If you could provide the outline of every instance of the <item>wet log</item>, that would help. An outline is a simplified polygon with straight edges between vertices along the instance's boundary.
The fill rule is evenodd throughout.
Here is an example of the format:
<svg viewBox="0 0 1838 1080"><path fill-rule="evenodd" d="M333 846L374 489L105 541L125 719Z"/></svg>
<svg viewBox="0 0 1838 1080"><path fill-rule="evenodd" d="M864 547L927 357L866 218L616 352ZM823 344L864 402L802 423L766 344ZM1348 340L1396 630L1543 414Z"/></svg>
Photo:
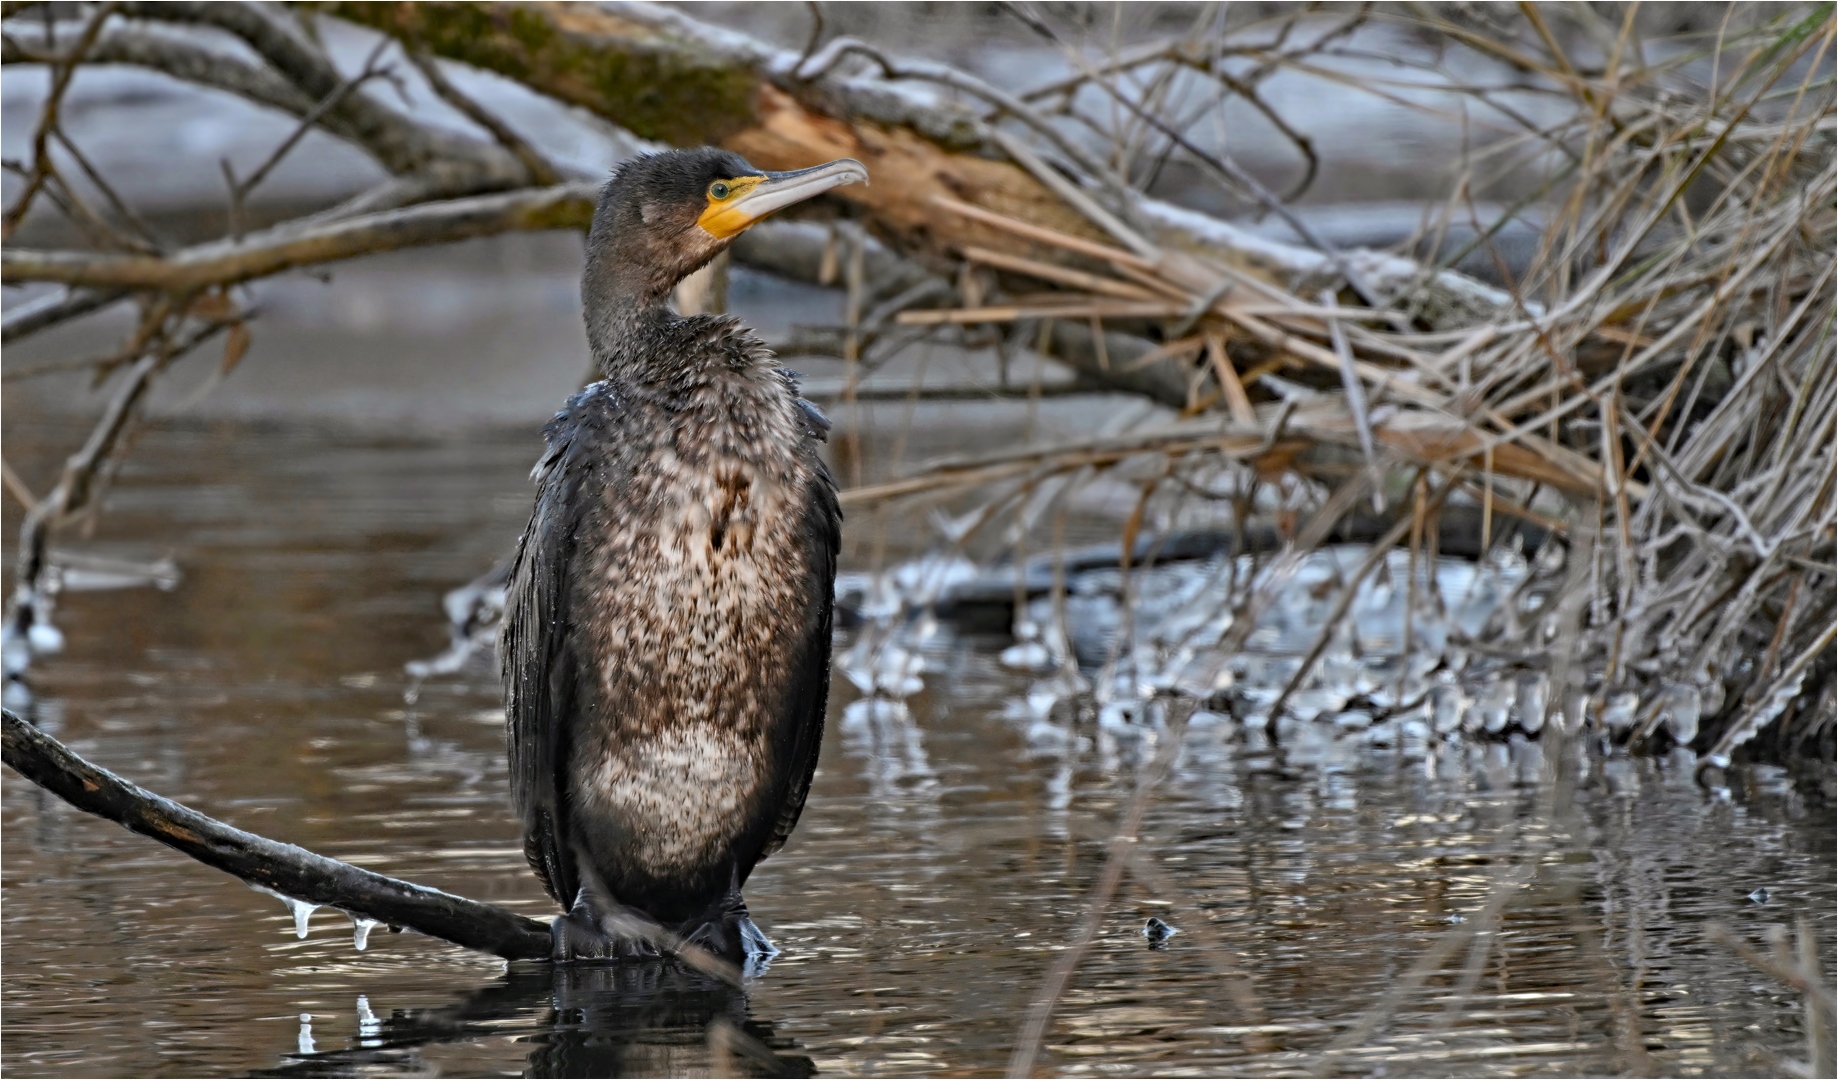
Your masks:
<svg viewBox="0 0 1838 1080"><path fill-rule="evenodd" d="M157 795L90 763L10 710L3 711L3 762L22 776L83 811L114 822L250 884L317 905L326 906L511 960L548 958L552 946L548 925L497 907L386 876L232 827L177 802Z"/></svg>
<svg viewBox="0 0 1838 1080"><path fill-rule="evenodd" d="M1051 594L1056 582L1069 582L1084 574L1117 569L1124 565L1122 544L1109 543L1037 555L1018 565L1000 565L942 590L932 609L934 614L969 632L1005 633L1012 628L1017 598L1034 599ZM1243 530L1203 529L1137 537L1127 564L1139 571L1145 567L1215 558L1224 555L1268 555L1281 551L1294 540L1293 533L1263 520L1247 522ZM1487 523L1479 506L1443 506L1433 523L1439 555L1479 561L1491 547L1518 544L1526 555L1538 554L1553 535L1544 526L1498 514ZM1338 519L1323 540L1323 544L1372 544L1380 542L1395 525L1394 517L1360 510ZM859 609L865 598L859 583L839 583L836 601L846 625L860 621Z"/></svg>

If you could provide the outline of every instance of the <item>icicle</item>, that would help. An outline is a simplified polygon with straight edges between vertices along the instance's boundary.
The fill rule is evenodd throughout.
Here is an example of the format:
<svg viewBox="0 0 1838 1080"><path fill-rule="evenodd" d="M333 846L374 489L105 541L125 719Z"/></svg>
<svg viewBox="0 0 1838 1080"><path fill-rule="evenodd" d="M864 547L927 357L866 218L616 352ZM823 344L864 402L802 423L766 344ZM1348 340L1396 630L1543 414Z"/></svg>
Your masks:
<svg viewBox="0 0 1838 1080"><path fill-rule="evenodd" d="M1439 734L1446 734L1460 727L1467 701L1461 689L1456 685L1440 684L1431 689L1432 708L1431 721L1434 731Z"/></svg>
<svg viewBox="0 0 1838 1080"><path fill-rule="evenodd" d="M1493 681L1481 689L1476 704L1480 720L1480 728L1489 734L1498 734L1504 731L1508 725L1516 698L1517 688L1514 682L1501 678Z"/></svg>
<svg viewBox="0 0 1838 1080"><path fill-rule="evenodd" d="M1519 681L1518 698L1518 725L1525 733L1536 735L1544 726L1547 716L1549 689L1548 680L1543 674L1523 678Z"/></svg>
<svg viewBox="0 0 1838 1080"><path fill-rule="evenodd" d="M1701 697L1695 687L1669 682L1666 686L1666 698L1664 720L1674 742L1682 746L1688 746L1698 734L1702 705Z"/></svg>
<svg viewBox="0 0 1838 1080"><path fill-rule="evenodd" d="M1628 730L1635 722L1639 699L1635 693L1622 693L1608 698L1601 716L1602 723L1611 732L1618 733Z"/></svg>
<svg viewBox="0 0 1838 1080"><path fill-rule="evenodd" d="M1775 721L1800 694L1804 677L1804 673L1777 686L1748 718L1723 736L1718 745L1719 756L1726 759L1717 763L1726 768L1729 751L1749 741Z"/></svg>
<svg viewBox="0 0 1838 1080"><path fill-rule="evenodd" d="M357 951L365 951L369 934L375 928L384 924L380 922L357 914L346 912L347 917L351 919L354 929L353 937L354 945Z"/></svg>
<svg viewBox="0 0 1838 1080"><path fill-rule="evenodd" d="M250 884L253 890L276 898L282 901L294 919L296 937L303 940L308 936L309 920L318 906L286 895L259 885Z"/></svg>

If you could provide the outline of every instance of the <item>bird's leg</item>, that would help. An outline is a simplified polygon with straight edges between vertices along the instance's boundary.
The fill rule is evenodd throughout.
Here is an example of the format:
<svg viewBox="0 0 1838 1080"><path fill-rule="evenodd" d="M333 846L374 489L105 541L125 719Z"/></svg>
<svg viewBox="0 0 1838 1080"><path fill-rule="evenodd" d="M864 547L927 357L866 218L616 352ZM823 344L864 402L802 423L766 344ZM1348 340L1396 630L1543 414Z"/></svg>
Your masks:
<svg viewBox="0 0 1838 1080"><path fill-rule="evenodd" d="M558 962L586 959L604 959L655 958L660 955L651 943L641 938L618 932L619 917L626 909L615 899L585 853L576 846L576 868L582 882L571 909L551 923L552 959Z"/></svg>
<svg viewBox="0 0 1838 1080"><path fill-rule="evenodd" d="M605 906L597 902L590 889L583 885L570 912L556 918L551 925L552 959L558 962L593 959L656 959L660 954L651 943L641 938L619 933L614 928L616 920L609 915Z"/></svg>
<svg viewBox="0 0 1838 1080"><path fill-rule="evenodd" d="M702 915L684 923L679 931L685 940L739 965L750 975L759 974L779 951L752 920L740 890L737 870L732 876L729 890Z"/></svg>
<svg viewBox="0 0 1838 1080"><path fill-rule="evenodd" d="M581 959L611 958L615 955L616 940L601 930L599 917L592 904L587 888L583 887L578 893L572 909L551 922L552 959L559 962Z"/></svg>

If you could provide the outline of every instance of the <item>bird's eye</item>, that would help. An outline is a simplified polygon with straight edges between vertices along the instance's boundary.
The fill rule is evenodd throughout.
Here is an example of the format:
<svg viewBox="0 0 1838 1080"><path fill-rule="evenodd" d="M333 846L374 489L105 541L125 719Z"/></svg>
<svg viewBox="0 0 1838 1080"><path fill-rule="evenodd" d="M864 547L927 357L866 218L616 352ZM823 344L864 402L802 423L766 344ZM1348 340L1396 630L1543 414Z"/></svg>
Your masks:
<svg viewBox="0 0 1838 1080"><path fill-rule="evenodd" d="M730 194L731 190L728 184L724 182L718 181L711 185L709 189L709 194L713 199L720 200L726 199Z"/></svg>

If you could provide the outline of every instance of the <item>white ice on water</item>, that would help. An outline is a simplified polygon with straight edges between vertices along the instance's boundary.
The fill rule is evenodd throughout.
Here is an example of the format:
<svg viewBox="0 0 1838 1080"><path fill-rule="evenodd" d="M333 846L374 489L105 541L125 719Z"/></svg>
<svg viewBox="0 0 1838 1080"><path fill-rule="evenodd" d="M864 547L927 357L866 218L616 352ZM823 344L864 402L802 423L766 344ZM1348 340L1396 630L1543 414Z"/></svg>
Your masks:
<svg viewBox="0 0 1838 1080"><path fill-rule="evenodd" d="M837 668L864 694L902 701L924 689L922 675L927 666L922 650L936 635L939 627L931 608L948 589L977 575L975 565L958 556L935 555L899 565L889 571L845 585L862 593L860 612L865 621L850 649L837 658Z"/></svg>
<svg viewBox="0 0 1838 1080"><path fill-rule="evenodd" d="M55 625L41 621L33 624L27 634L33 650L38 654L47 655L61 652L65 645L64 635Z"/></svg>
<svg viewBox="0 0 1838 1080"><path fill-rule="evenodd" d="M23 635L16 633L10 623L0 629L0 661L6 678L12 679L23 674L30 666L34 656L60 653L65 645L64 635L49 619L48 613L42 607L34 611L36 618ZM16 598L15 604L24 602Z"/></svg>
<svg viewBox="0 0 1838 1080"><path fill-rule="evenodd" d="M1006 669L1028 673L1042 673L1053 670L1057 666L1051 652L1045 644L1037 641L1022 641L1005 649L1000 653L999 661Z"/></svg>
<svg viewBox="0 0 1838 1080"><path fill-rule="evenodd" d="M1342 600L1344 588L1371 554L1369 546L1345 545L1265 559L1225 556L1134 569L1089 570L1069 577L1063 596L1035 596L1015 612L1012 643L998 655L1001 668L1029 678L1002 711L1024 734L1031 755L1058 757L1090 744L1102 758L1128 757L1153 700L1171 691L1196 700L1235 702L1220 729L1250 746L1263 744L1278 698L1284 698L1276 738L1304 757L1330 744L1397 748L1412 758L1464 741L1529 743L1549 727L1559 735L1574 735L1590 723L1618 734L1663 732L1679 745L1695 739L1702 718L1721 708L1722 687L1714 680L1664 684L1657 693L1567 691L1560 700L1534 642L1549 634L1550 595L1563 570L1561 548L1550 544L1532 558L1499 551L1484 561L1412 558L1408 551L1391 550L1362 581L1317 655L1309 657ZM942 665L938 622L929 609L948 590L976 576L975 566L956 556L934 554L877 575L855 575L846 588L862 597L863 625L837 666L866 696L901 703L924 688L927 668ZM1786 707L1798 688L1784 687L1751 713L1754 722L1732 736L1738 743ZM888 717L862 715L859 729L886 732ZM1096 728L1076 728L1073 719L1090 708ZM1305 660L1311 665L1285 697Z"/></svg>
<svg viewBox="0 0 1838 1080"><path fill-rule="evenodd" d="M1064 705L1084 701L1094 710L1098 741L1144 727L1148 702L1169 691L1208 701L1228 693L1240 703L1229 722L1233 732L1259 732L1338 607L1344 587L1371 553L1367 546L1345 545L1276 560L1223 556L1134 570L1107 569L1074 574L1061 597L1037 596L1015 612L1013 643L999 654L1002 668L1033 678L1003 711L1024 730L1032 753L1057 756L1080 744ZM1492 640L1519 640L1544 609L1545 597L1527 578L1554 570L1512 553L1479 564L1461 559L1418 560L1392 550L1364 580L1307 673L1284 701L1279 737L1397 747L1416 756L1438 742L1534 737L1549 723L1580 727L1583 701L1552 708L1550 679L1540 667L1476 645ZM837 665L864 694L901 702L924 687L925 651L940 630L927 608L950 587L974 576L975 567L960 558L934 555L852 583L867 621ZM1703 709L1694 709L1691 688L1681 688L1664 703L1663 721L1675 741L1689 740ZM1633 694L1611 697L1596 720L1612 726L1639 722L1641 703ZM1249 593L1259 598L1250 608L1240 602ZM1125 747L1097 747L1102 757Z"/></svg>

